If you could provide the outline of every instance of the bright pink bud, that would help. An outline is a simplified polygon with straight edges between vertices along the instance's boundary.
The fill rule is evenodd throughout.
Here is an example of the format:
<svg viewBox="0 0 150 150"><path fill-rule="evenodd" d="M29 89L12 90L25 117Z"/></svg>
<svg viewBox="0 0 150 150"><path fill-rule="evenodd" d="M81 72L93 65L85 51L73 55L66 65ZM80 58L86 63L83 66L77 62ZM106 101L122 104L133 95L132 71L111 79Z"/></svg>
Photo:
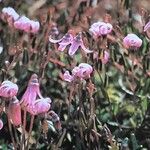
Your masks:
<svg viewBox="0 0 150 150"><path fill-rule="evenodd" d="M0 131L3 127L3 122L0 118Z"/></svg>
<svg viewBox="0 0 150 150"><path fill-rule="evenodd" d="M11 98L17 95L18 90L18 86L10 81L6 81L2 82L2 83L0 87L0 96L7 98Z"/></svg>
<svg viewBox="0 0 150 150"><path fill-rule="evenodd" d="M25 107L29 105L33 105L32 104L36 99L38 95L41 99L42 97L42 96L40 92L38 78L36 74L33 74L30 79L28 85L28 86L22 98L20 103L21 103L23 107Z"/></svg>
<svg viewBox="0 0 150 150"><path fill-rule="evenodd" d="M51 104L50 106L51 100L50 98L40 98L42 99L38 99L31 104L33 105L29 105L27 108L27 111L33 115L38 115L39 114L48 112L49 108L50 110Z"/></svg>
<svg viewBox="0 0 150 150"><path fill-rule="evenodd" d="M70 74L67 70L64 74L64 80L70 82L78 78L82 79L86 79L91 77L90 76L93 71L92 65L91 67L90 65L85 63L81 63L81 64L78 65L80 66L76 66L72 71L72 75L70 75Z"/></svg>
<svg viewBox="0 0 150 150"><path fill-rule="evenodd" d="M137 35L133 34L129 34L123 39L123 43L126 48L131 48L136 49L140 47L141 47L142 43L142 41Z"/></svg>
<svg viewBox="0 0 150 150"><path fill-rule="evenodd" d="M95 38L96 38L102 35L106 35L110 33L111 32L113 27L112 26L110 23L101 22L97 22L93 24L92 24L89 30L90 32L94 37Z"/></svg>
<svg viewBox="0 0 150 150"><path fill-rule="evenodd" d="M103 57L101 59L102 63L105 64L109 61L109 57L110 57L109 53L106 51L104 51Z"/></svg>
<svg viewBox="0 0 150 150"><path fill-rule="evenodd" d="M17 126L21 125L21 107L19 101L15 96L12 101L10 101L8 110L8 114L11 121L13 125Z"/></svg>

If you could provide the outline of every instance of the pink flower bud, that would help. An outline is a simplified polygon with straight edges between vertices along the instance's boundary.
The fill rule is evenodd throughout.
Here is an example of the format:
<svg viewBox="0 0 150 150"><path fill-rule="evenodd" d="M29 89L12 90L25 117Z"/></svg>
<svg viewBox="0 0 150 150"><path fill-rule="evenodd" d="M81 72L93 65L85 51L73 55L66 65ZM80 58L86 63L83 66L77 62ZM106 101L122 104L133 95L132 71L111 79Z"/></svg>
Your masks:
<svg viewBox="0 0 150 150"><path fill-rule="evenodd" d="M33 115L38 115L39 114L48 112L49 108L50 110L51 104L50 106L51 100L50 98L40 98L42 99L38 99L31 104L33 105L29 105L27 108L27 111Z"/></svg>
<svg viewBox="0 0 150 150"><path fill-rule="evenodd" d="M0 131L3 127L3 122L0 118Z"/></svg>
<svg viewBox="0 0 150 150"><path fill-rule="evenodd" d="M18 90L18 86L10 81L6 81L2 82L2 83L0 87L0 96L7 98L11 98L17 95Z"/></svg>
<svg viewBox="0 0 150 150"><path fill-rule="evenodd" d="M106 35L110 33L111 32L113 27L112 26L110 23L101 22L97 22L92 25L91 26L89 30L91 34L92 34L94 38L96 38L102 35Z"/></svg>
<svg viewBox="0 0 150 150"><path fill-rule="evenodd" d="M20 102L23 107L27 107L28 105L32 105L32 104L36 99L38 95L41 99L42 97L42 96L40 92L38 78L36 74L33 74L30 79L28 85L28 86L21 100L21 102Z"/></svg>
<svg viewBox="0 0 150 150"><path fill-rule="evenodd" d="M70 75L69 71L66 71L63 76L64 80L70 82L73 80L73 76Z"/></svg>
<svg viewBox="0 0 150 150"><path fill-rule="evenodd" d="M104 51L104 53L101 59L102 63L105 64L109 61L109 57L110 57L109 53L106 51Z"/></svg>
<svg viewBox="0 0 150 150"><path fill-rule="evenodd" d="M10 101L8 110L8 114L11 121L13 125L17 126L21 125L21 107L19 101L15 96L12 101Z"/></svg>
<svg viewBox="0 0 150 150"><path fill-rule="evenodd" d="M133 34L129 34L123 39L123 43L126 48L131 48L136 49L140 47L141 47L142 43L142 41L137 35Z"/></svg>

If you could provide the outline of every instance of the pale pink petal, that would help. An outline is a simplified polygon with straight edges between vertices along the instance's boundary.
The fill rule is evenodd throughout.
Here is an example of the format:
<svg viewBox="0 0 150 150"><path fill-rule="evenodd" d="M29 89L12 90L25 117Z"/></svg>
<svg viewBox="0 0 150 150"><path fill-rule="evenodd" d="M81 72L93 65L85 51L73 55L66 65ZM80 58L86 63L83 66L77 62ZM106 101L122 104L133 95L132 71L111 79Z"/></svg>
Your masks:
<svg viewBox="0 0 150 150"><path fill-rule="evenodd" d="M150 27L150 21L145 25L144 30L144 32L148 30Z"/></svg>
<svg viewBox="0 0 150 150"><path fill-rule="evenodd" d="M83 50L87 53L91 53L94 52L86 48L84 44L83 43L80 45Z"/></svg>
<svg viewBox="0 0 150 150"><path fill-rule="evenodd" d="M72 82L73 80L73 76L70 75L69 71L65 71L64 76L63 74L63 78L65 81Z"/></svg>
<svg viewBox="0 0 150 150"><path fill-rule="evenodd" d="M73 41L69 49L69 52L68 52L70 56L73 56L78 49L80 45L80 42L74 41Z"/></svg>

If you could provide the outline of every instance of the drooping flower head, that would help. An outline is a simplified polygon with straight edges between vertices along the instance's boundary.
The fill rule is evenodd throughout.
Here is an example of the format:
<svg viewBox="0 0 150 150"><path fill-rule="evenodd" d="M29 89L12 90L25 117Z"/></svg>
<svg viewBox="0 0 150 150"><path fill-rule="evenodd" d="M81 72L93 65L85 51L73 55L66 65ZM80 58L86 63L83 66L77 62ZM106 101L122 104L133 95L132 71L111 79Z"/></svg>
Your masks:
<svg viewBox="0 0 150 150"><path fill-rule="evenodd" d="M123 39L123 43L126 48L131 48L136 49L140 47L141 47L142 43L142 41L137 35L133 34L129 34Z"/></svg>
<svg viewBox="0 0 150 150"><path fill-rule="evenodd" d="M53 43L58 43L59 45L58 50L60 51L64 51L66 47L70 44L71 44L70 49L69 47L69 52L68 52L70 56L73 56L80 46L84 51L84 52L89 53L93 52L89 50L84 46L84 44L82 38L82 33L80 32L76 37L72 37L74 36L70 33L65 34L62 38L63 39L57 40L53 40L50 35L49 40L49 41Z"/></svg>
<svg viewBox="0 0 150 150"><path fill-rule="evenodd" d="M12 101L9 103L8 114L11 121L13 125L17 126L21 125L21 107L19 101L15 96Z"/></svg>
<svg viewBox="0 0 150 150"><path fill-rule="evenodd" d="M0 131L3 127L3 122L0 118Z"/></svg>
<svg viewBox="0 0 150 150"><path fill-rule="evenodd" d="M38 95L41 99L42 97L42 96L40 92L39 85L38 76L35 74L33 74L30 79L26 90L22 98L20 103L21 103L23 107L25 107L32 104L36 99Z"/></svg>
<svg viewBox="0 0 150 150"><path fill-rule="evenodd" d="M0 87L0 96L7 98L11 98L17 95L18 90L18 86L10 81L7 80L7 81L2 82L1 86Z"/></svg>
<svg viewBox="0 0 150 150"><path fill-rule="evenodd" d="M40 25L38 21L35 21L31 20L25 16L20 17L18 20L17 19L14 23L14 27L17 29L22 30L28 33L30 32L33 33L37 33L39 31Z"/></svg>
<svg viewBox="0 0 150 150"><path fill-rule="evenodd" d="M91 25L90 29L89 30L91 34L92 34L94 38L98 38L100 36L109 34L112 30L113 27L110 23L100 22L101 21L97 22Z"/></svg>
<svg viewBox="0 0 150 150"><path fill-rule="evenodd" d="M82 63L80 64L78 65L80 66L76 66L72 71L72 74L70 75L69 71L66 71L63 76L64 80L70 82L71 82L76 79L78 78L81 79L85 79L90 78L90 76L93 71L92 65L91 67L90 65L86 63Z"/></svg>
<svg viewBox="0 0 150 150"><path fill-rule="evenodd" d="M50 106L51 100L50 98L40 98L42 99L38 99L31 104L33 105L29 105L27 108L27 111L33 115L36 115L48 112L49 108L50 110L51 104Z"/></svg>

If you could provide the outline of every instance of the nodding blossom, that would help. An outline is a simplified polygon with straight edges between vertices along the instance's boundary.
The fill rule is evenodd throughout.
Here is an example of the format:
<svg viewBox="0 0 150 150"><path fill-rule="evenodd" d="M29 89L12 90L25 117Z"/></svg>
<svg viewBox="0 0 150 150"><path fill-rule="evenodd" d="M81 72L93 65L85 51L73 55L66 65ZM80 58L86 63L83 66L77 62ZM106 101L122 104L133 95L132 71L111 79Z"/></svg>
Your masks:
<svg viewBox="0 0 150 150"><path fill-rule="evenodd" d="M108 52L106 51L105 50L101 59L102 63L105 64L109 61L110 56Z"/></svg>
<svg viewBox="0 0 150 150"><path fill-rule="evenodd" d="M30 114L35 115L36 115L48 112L51 106L50 103L51 103L51 99L49 98L40 98L42 99L38 99L31 104L33 105L29 105L27 108L27 110Z"/></svg>
<svg viewBox="0 0 150 150"><path fill-rule="evenodd" d="M21 125L21 107L19 101L15 96L12 101L9 103L8 114L11 121L13 125L17 126Z"/></svg>
<svg viewBox="0 0 150 150"><path fill-rule="evenodd" d="M33 74L30 79L26 90L21 100L21 102L20 102L23 107L27 107L28 105L32 105L32 104L36 99L38 95L40 97L38 98L43 98L40 92L39 85L38 76L35 74Z"/></svg>
<svg viewBox="0 0 150 150"><path fill-rule="evenodd" d="M75 37L73 37L73 35L69 33L68 33L65 35L59 40L53 40L50 35L49 40L49 41L53 43L58 43L59 45L58 50L60 51L64 51L67 46L71 44L70 49L69 47L69 52L68 52L70 56L73 56L80 46L84 51L84 52L89 53L93 52L91 51L85 47L85 46L82 39L82 34L81 32Z"/></svg>
<svg viewBox="0 0 150 150"><path fill-rule="evenodd" d="M3 127L3 122L0 118L0 131Z"/></svg>
<svg viewBox="0 0 150 150"><path fill-rule="evenodd" d="M123 43L126 48L135 49L136 49L140 47L141 47L142 43L142 41L137 35L133 34L129 34L123 39Z"/></svg>
<svg viewBox="0 0 150 150"><path fill-rule="evenodd" d="M78 78L81 79L85 79L90 78L90 76L93 71L92 65L91 67L89 64L85 63L80 63L82 64L78 64L80 65L76 67L72 70L72 74L70 75L69 71L66 71L63 76L64 80L70 82L71 82L76 79Z"/></svg>
<svg viewBox="0 0 150 150"><path fill-rule="evenodd" d="M39 31L40 25L38 21L35 21L31 20L28 18L24 16L20 17L19 19L14 22L14 27L17 29L22 30L26 32L37 33Z"/></svg>
<svg viewBox="0 0 150 150"><path fill-rule="evenodd" d="M110 23L100 22L101 21L97 22L91 25L90 30L89 28L89 32L93 35L94 38L98 38L100 36L106 35L110 33L111 33L113 27Z"/></svg>
<svg viewBox="0 0 150 150"><path fill-rule="evenodd" d="M2 16L3 14L4 18L6 18L6 19L9 23L8 19L12 18L12 21L14 21L18 19L19 17L18 13L12 8L10 7L6 7L2 9Z"/></svg>
<svg viewBox="0 0 150 150"><path fill-rule="evenodd" d="M150 30L150 21L145 25L144 30L145 33L149 28Z"/></svg>
<svg viewBox="0 0 150 150"><path fill-rule="evenodd" d="M11 98L17 95L18 90L18 86L10 81L7 80L3 82L2 83L0 87L0 96L7 98Z"/></svg>

